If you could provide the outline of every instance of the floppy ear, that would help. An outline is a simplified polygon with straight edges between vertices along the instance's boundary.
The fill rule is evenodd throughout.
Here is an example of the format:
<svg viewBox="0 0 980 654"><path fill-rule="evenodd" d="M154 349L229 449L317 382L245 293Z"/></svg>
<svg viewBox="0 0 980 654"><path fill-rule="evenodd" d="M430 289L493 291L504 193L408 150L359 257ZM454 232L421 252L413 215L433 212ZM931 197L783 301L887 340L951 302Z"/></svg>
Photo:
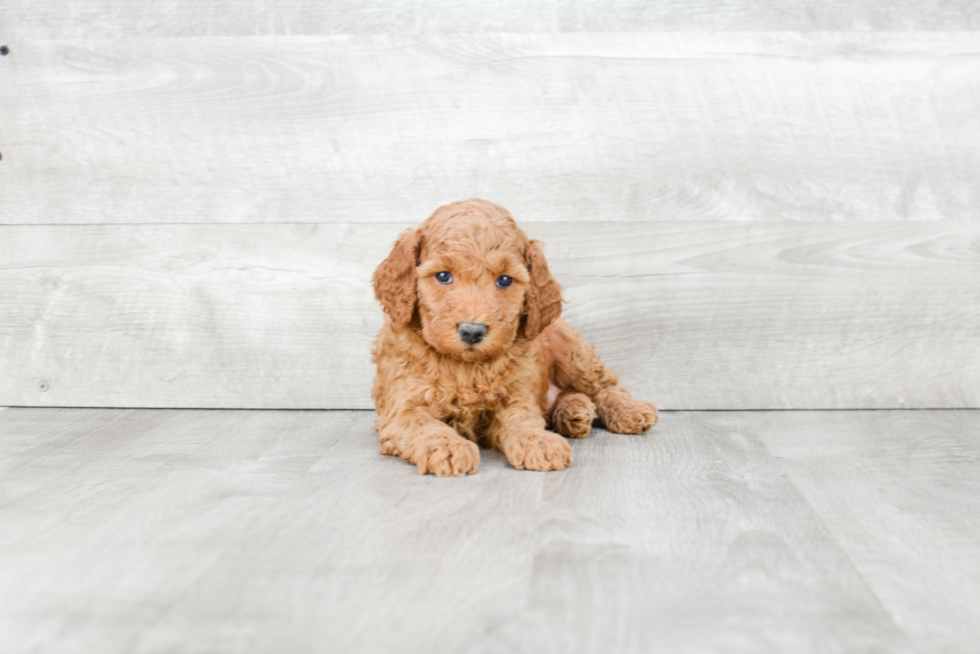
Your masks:
<svg viewBox="0 0 980 654"><path fill-rule="evenodd" d="M529 340L533 339L560 316L562 303L561 288L549 271L544 256L541 241L531 240L527 248L525 256L525 264L529 272L530 280L525 296L525 307L526 321L524 329L525 338Z"/></svg>
<svg viewBox="0 0 980 654"><path fill-rule="evenodd" d="M386 312L397 326L405 326L412 318L416 303L416 271L421 235L417 229L411 229L402 234L389 255L376 269L372 279L376 297Z"/></svg>

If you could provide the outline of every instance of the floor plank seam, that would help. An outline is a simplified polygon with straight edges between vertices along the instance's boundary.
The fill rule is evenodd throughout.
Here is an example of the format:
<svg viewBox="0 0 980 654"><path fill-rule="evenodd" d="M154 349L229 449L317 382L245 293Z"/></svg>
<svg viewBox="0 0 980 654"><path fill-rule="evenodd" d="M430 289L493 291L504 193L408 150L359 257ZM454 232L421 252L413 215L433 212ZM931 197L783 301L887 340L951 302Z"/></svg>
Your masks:
<svg viewBox="0 0 980 654"><path fill-rule="evenodd" d="M893 613L886 607L881 598L859 567L851 554L799 486L791 471L783 463L783 459L773 454L769 446L762 437L756 435L774 461L778 463L783 475L799 498L809 509L811 514L824 532L833 543L850 566L851 570L886 618L897 634L901 635L912 649L920 654L926 654L912 638L908 632L899 626Z"/></svg>

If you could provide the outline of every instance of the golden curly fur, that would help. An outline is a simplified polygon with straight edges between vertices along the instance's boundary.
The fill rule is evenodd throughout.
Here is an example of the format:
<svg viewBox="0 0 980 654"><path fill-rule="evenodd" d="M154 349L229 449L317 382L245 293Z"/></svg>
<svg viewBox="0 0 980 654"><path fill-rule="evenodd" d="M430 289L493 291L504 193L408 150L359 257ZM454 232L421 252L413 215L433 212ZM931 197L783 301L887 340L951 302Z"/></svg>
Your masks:
<svg viewBox="0 0 980 654"><path fill-rule="evenodd" d="M499 449L516 469L560 470L571 464L571 449L565 438L587 437L596 417L612 432L635 434L648 430L658 419L654 405L632 398L615 373L604 367L594 348L561 318L561 288L549 273L541 243L528 238L505 209L484 200L473 199L440 207L417 228L406 231L373 275L374 293L388 315L374 345L373 358L378 367L372 394L379 416L376 423L382 453L397 455L415 464L420 473L458 476L477 472L480 456L478 443Z"/></svg>

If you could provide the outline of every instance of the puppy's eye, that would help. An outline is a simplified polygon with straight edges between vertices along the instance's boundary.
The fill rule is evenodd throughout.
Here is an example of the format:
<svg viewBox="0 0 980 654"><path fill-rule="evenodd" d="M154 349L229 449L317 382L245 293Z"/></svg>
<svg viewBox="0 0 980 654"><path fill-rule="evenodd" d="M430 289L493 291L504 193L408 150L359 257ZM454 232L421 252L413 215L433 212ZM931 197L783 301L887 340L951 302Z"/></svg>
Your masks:
<svg viewBox="0 0 980 654"><path fill-rule="evenodd" d="M438 282L443 284L447 284L451 283L453 279L451 274L447 271L443 271L435 274L434 277Z"/></svg>
<svg viewBox="0 0 980 654"><path fill-rule="evenodd" d="M501 275L496 281L496 286L500 288L507 288L512 285L514 280L510 277L505 275Z"/></svg>

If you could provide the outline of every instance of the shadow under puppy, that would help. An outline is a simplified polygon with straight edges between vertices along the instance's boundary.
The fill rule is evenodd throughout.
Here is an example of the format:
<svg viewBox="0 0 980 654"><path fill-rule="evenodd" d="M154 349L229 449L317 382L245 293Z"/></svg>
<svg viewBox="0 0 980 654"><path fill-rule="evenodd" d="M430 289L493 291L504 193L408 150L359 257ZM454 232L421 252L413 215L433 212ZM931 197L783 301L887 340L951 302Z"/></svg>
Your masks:
<svg viewBox="0 0 980 654"><path fill-rule="evenodd" d="M505 209L484 200L473 199L441 207L417 228L406 231L373 275L374 292L388 315L374 345L373 358L378 367L372 393L379 416L376 422L382 453L397 455L417 465L419 472L458 476L477 472L480 455L478 443L500 450L516 469L560 470L571 464L571 449L564 437L587 437L596 417L613 433L638 434L651 428L658 418L653 404L632 398L613 371L605 368L594 348L560 317L562 301L560 287L549 273L540 242L528 238Z"/></svg>

